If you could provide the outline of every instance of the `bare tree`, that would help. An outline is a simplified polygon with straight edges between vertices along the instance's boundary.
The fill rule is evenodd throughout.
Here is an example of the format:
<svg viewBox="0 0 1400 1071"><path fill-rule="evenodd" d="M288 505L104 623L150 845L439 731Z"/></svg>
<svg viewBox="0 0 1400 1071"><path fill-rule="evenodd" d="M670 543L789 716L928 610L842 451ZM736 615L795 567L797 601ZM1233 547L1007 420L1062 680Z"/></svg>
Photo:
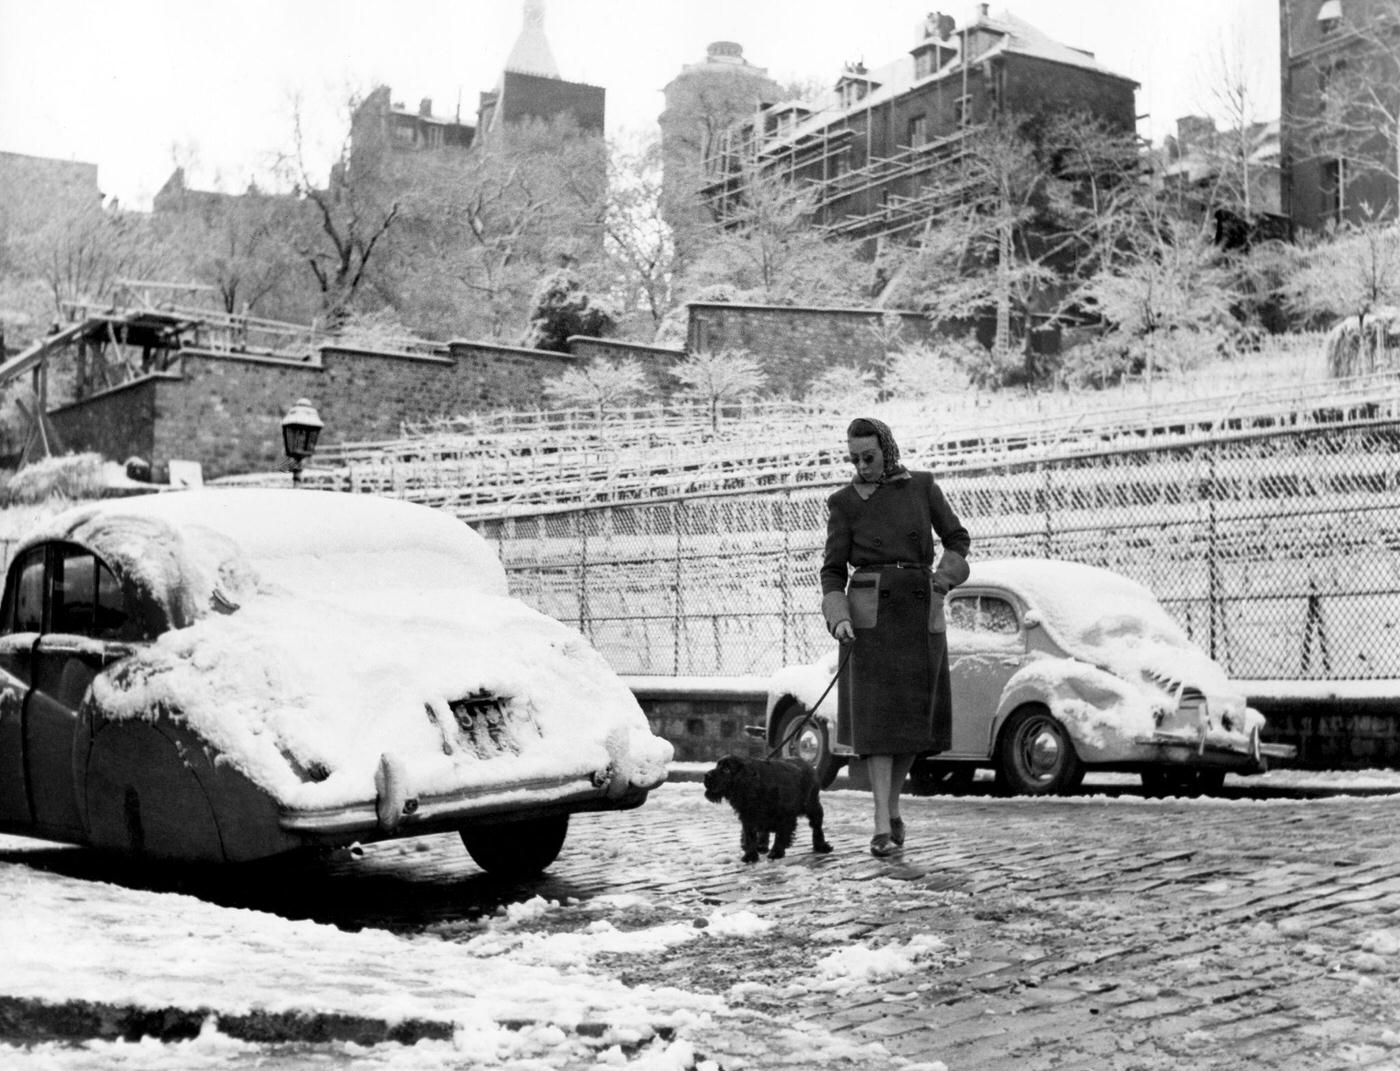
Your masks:
<svg viewBox="0 0 1400 1071"><path fill-rule="evenodd" d="M1072 201L1073 183L1057 174L1052 162L1024 129L1024 121L1008 115L967 134L959 164L945 168L935 176L935 187L942 187L939 201L947 206L922 235L911 263L906 266L896 303L905 298L938 322L969 320L990 310L995 318L994 350L1010 352L1012 317L1028 309L1034 296L1055 285L1059 277L1055 263L1070 243L1062 217Z"/></svg>
<svg viewBox="0 0 1400 1071"><path fill-rule="evenodd" d="M267 194L252 189L238 197L222 197L202 210L157 215L161 241L169 245L176 260L187 276L215 287L222 307L227 313L266 312L265 305L280 295L283 310L287 305L285 291L298 262L297 251L287 236L295 234L303 205L289 197Z"/></svg>
<svg viewBox="0 0 1400 1071"><path fill-rule="evenodd" d="M727 349L719 351L701 351L676 364L670 371L682 385L681 396L701 399L708 406L712 430L718 430L720 410L723 404L751 397L763 388L767 378L756 360L744 350Z"/></svg>
<svg viewBox="0 0 1400 1071"><path fill-rule="evenodd" d="M578 271L593 285L591 266L603 256L606 182L605 146L600 138L584 135L563 120L512 127L488 146L461 153L417 154L398 180L401 216L392 241L391 278L387 286L392 301L438 319L448 328L494 338L519 338L529 322L532 297L542 276L565 265Z"/></svg>
<svg viewBox="0 0 1400 1071"><path fill-rule="evenodd" d="M293 153L283 161L283 169L292 174L298 196L305 200L309 217L294 239L296 250L313 275L321 297L322 311L333 324L347 317L365 281L372 262L397 221L401 206L392 189L387 146L378 143L358 144L352 141L349 121L325 186L320 186L309 172L301 109L298 104L293 111ZM352 115L359 102L355 97L348 102Z"/></svg>
<svg viewBox="0 0 1400 1071"><path fill-rule="evenodd" d="M677 267L677 253L670 226L664 221L661 210L664 192L660 145L655 139L633 151L614 145L609 154L608 200L604 220L605 235L604 258L624 319L643 319L650 339L665 315L674 307L674 279Z"/></svg>
<svg viewBox="0 0 1400 1071"><path fill-rule="evenodd" d="M844 304L867 295L870 268L860 260L858 243L829 237L814 223L814 192L789 183L784 177L762 173L757 167L743 180L741 196L728 206L721 220L712 226L683 275L683 289L688 293L716 286L730 287L738 300L793 304Z"/></svg>

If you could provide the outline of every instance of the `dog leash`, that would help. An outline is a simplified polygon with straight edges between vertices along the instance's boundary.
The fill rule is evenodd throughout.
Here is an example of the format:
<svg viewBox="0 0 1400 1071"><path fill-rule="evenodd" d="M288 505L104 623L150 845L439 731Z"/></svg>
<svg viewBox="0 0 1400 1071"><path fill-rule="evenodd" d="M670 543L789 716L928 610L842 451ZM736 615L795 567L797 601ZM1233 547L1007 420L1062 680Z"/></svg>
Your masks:
<svg viewBox="0 0 1400 1071"><path fill-rule="evenodd" d="M840 658L836 672L821 695L804 717L798 721L791 731L768 753L767 758L772 759L779 755L782 751L801 731L806 724L814 720L816 711L837 682L849 658L853 644L847 643L842 645L844 649Z"/></svg>

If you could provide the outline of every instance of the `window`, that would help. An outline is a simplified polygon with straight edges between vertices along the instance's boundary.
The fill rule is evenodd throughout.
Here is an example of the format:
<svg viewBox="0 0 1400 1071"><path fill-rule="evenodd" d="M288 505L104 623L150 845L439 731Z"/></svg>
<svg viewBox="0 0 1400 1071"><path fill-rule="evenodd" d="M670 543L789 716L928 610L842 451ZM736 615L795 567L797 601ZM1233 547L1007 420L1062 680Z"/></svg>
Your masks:
<svg viewBox="0 0 1400 1071"><path fill-rule="evenodd" d="M5 605L2 612L4 631L8 633L21 632L38 632L42 630L42 616L45 548L39 547L27 552L24 557L10 572L11 584L5 595Z"/></svg>
<svg viewBox="0 0 1400 1071"><path fill-rule="evenodd" d="M1343 222L1346 204L1345 199L1345 170L1343 161L1339 158L1326 161L1322 164L1320 189L1322 200L1322 216L1339 224Z"/></svg>
<svg viewBox="0 0 1400 1071"><path fill-rule="evenodd" d="M969 125L971 121L971 96L959 96L954 103L955 119L957 127L963 127Z"/></svg>
<svg viewBox="0 0 1400 1071"><path fill-rule="evenodd" d="M1015 611L1011 604L1005 600L998 598L985 596L980 599L979 626L985 631L1002 634L1014 634L1020 631Z"/></svg>
<svg viewBox="0 0 1400 1071"><path fill-rule="evenodd" d="M975 629L977 601L976 597L951 597L947 603L946 614L947 627L962 630L970 630Z"/></svg>
<svg viewBox="0 0 1400 1071"><path fill-rule="evenodd" d="M962 595L952 597L948 600L946 614L948 626L955 629L1004 636L1013 636L1019 633L1020 628L1015 609L1007 600L993 596Z"/></svg>
<svg viewBox="0 0 1400 1071"><path fill-rule="evenodd" d="M78 547L58 545L52 558L53 580L50 631L105 638L117 635L125 623L126 616L120 587L110 570L90 553Z"/></svg>
<svg viewBox="0 0 1400 1071"><path fill-rule="evenodd" d="M917 147L927 143L926 116L921 114L910 118L908 122L908 140L907 144L911 147Z"/></svg>

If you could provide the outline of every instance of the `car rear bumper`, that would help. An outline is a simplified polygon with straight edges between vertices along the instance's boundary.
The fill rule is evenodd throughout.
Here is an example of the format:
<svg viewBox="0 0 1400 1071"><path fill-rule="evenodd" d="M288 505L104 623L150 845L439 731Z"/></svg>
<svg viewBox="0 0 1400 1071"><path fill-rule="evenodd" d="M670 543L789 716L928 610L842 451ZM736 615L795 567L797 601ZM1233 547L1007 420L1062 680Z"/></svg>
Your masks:
<svg viewBox="0 0 1400 1071"><path fill-rule="evenodd" d="M404 794L384 772L384 763L376 780L377 799L335 808L282 811L278 821L283 831L312 843L363 841L455 829L468 824L590 811L631 809L644 803L653 785L619 784L603 774L586 777L543 777L502 786L469 789L438 796L413 796Z"/></svg>

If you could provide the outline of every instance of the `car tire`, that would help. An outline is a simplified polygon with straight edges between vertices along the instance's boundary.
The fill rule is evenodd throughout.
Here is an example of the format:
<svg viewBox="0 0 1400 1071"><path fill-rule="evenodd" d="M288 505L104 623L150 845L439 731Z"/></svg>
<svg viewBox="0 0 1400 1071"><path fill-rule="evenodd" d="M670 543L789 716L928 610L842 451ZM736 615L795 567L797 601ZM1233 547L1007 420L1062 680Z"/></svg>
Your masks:
<svg viewBox="0 0 1400 1071"><path fill-rule="evenodd" d="M916 795L964 794L970 789L975 777L976 767L969 763L952 763L933 760L918 760L910 771L910 791Z"/></svg>
<svg viewBox="0 0 1400 1071"><path fill-rule="evenodd" d="M996 780L999 788L1009 794L1038 796L1066 794L1082 782L1084 771L1068 732L1043 706L1033 705L1017 709L1008 719L1001 732L998 743Z"/></svg>
<svg viewBox="0 0 1400 1071"><path fill-rule="evenodd" d="M821 789L827 789L833 783L844 762L832 754L826 723L821 718L812 718L797 734L795 738L785 743L779 756L783 758L801 758L814 768ZM803 705L793 702L779 719L771 742L772 746L787 739L799 722L806 718L807 712Z"/></svg>
<svg viewBox="0 0 1400 1071"><path fill-rule="evenodd" d="M501 823L464 827L458 831L466 850L479 867L493 876L509 880L521 880L537 876L555 861L567 836L569 816L565 814Z"/></svg>

